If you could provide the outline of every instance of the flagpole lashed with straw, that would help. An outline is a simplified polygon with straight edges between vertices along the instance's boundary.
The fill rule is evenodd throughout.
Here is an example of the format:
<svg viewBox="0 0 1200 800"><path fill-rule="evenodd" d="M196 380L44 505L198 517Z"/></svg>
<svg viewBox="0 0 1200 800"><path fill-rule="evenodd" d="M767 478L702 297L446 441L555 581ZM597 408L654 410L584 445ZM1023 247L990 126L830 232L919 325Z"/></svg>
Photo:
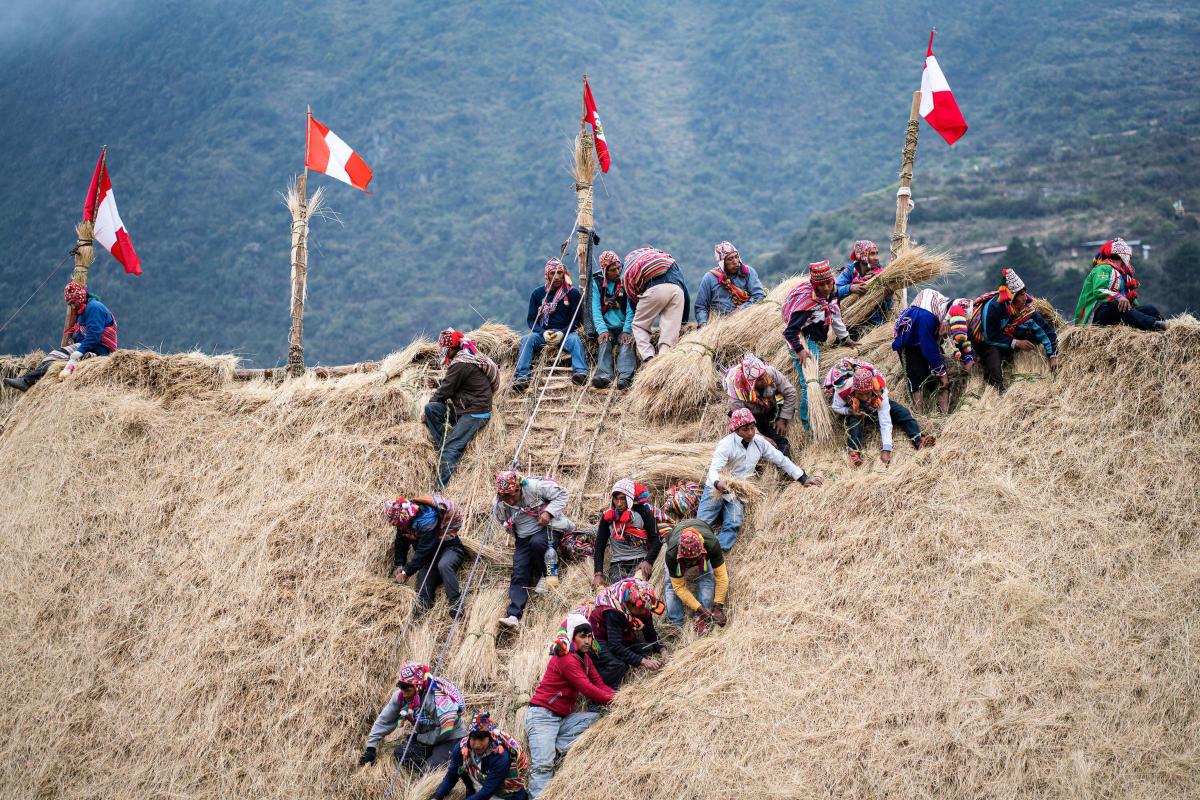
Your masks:
<svg viewBox="0 0 1200 800"><path fill-rule="evenodd" d="M303 319L307 282L307 242L309 210L306 194L306 187L308 171L307 163L311 125L311 106L307 107L306 121L305 168L288 195L288 205L292 215L291 256L291 323L288 354L288 371L294 378L302 375L305 370L303 351Z"/></svg>
<svg viewBox="0 0 1200 800"><path fill-rule="evenodd" d="M902 154L902 159L899 174L899 187L897 191L895 224L891 238L890 260L894 260L901 251L907 247L909 238L907 233L908 217L913 205L911 198L911 188L919 130L921 91L915 91L913 95ZM901 291L901 306L907 306L907 287Z"/></svg>
<svg viewBox="0 0 1200 800"><path fill-rule="evenodd" d="M579 281L578 285L581 289L587 286L589 266L587 257L590 233L584 233L583 230L591 231L594 224L593 200L594 180L598 165L592 134L588 132L586 120L587 112L586 101L582 101L583 108L580 131L575 143L575 158L574 173L577 198L577 262L579 266ZM584 88L587 84L586 73L583 77Z"/></svg>
<svg viewBox="0 0 1200 800"><path fill-rule="evenodd" d="M86 216L76 225L77 242L73 250L75 265L71 280L86 288L88 279L89 268L95 257L93 236L94 232L94 222ZM68 306L65 319L64 329L60 345L64 347L70 343L71 337L69 331L74 327L76 320L76 310L72 307ZM90 206L95 207L98 198L99 190L98 184L95 193L90 199ZM101 164L105 158L107 145L103 145L101 156Z"/></svg>

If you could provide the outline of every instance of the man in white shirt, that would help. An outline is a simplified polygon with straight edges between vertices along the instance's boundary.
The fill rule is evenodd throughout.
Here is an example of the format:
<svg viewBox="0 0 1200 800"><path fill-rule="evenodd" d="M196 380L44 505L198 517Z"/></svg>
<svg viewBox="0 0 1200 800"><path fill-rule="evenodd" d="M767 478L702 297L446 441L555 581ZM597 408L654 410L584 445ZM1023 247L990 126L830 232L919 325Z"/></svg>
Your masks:
<svg viewBox="0 0 1200 800"><path fill-rule="evenodd" d="M767 439L757 433L754 416L748 408L739 408L732 411L728 427L730 433L716 445L698 510L698 518L713 526L719 516L723 518L718 540L723 551L727 553L732 549L743 522L744 510L742 502L733 495L720 477L723 470L733 479L741 479L753 476L759 461L763 458L776 465L790 477L805 486L821 486L821 478L808 476L805 471L785 456Z"/></svg>
<svg viewBox="0 0 1200 800"><path fill-rule="evenodd" d="M881 461L886 467L890 462L893 446L893 425L900 426L916 450L935 445L935 436L924 434L919 425L907 408L889 398L884 375L872 365L864 361L838 362L826 379L833 390L831 406L834 412L846 418L846 442L850 464L855 467L863 465L862 442L866 420L873 416L877 420L881 443Z"/></svg>

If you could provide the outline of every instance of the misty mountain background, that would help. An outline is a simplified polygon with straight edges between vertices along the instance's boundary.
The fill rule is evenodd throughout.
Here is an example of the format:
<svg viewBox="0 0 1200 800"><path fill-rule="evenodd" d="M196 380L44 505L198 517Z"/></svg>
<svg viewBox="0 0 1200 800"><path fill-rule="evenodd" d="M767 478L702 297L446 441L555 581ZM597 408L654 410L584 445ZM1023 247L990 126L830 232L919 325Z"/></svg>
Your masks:
<svg viewBox="0 0 1200 800"><path fill-rule="evenodd" d="M971 129L952 149L923 124L917 161L912 231L922 242L922 187L939 186L941 209L956 208L954 187L971 178L976 202L1014 162L1026 169L1074 147L1066 182L1086 173L1078 237L1113 235L1094 228L1123 225L1121 191L1143 185L1145 225L1177 248L1192 243L1199 106L1200 6L1148 0L1103 7L1081 0L887 3L545 2L506 4L329 0L285 3L17 0L0 9L0 143L9 156L5 191L0 192L0 325L32 293L70 247L97 153L106 142L115 197L143 264L142 277L128 276L100 249L89 283L119 319L122 346L236 353L261 366L284 363L288 330L290 219L279 195L303 165L305 107L359 152L375 171L371 196L317 174L343 224L317 220L312 227L305 342L307 363L340 363L375 357L448 325L473 328L484 317L522 325L528 295L575 220L570 154L579 125L581 75L588 72L613 156L613 169L597 185L595 206L602 247L624 252L648 243L672 252L693 280L712 265L712 244L728 238L772 275L821 258L842 258L847 236L870 235L886 247L894 183L911 95L919 86L928 31L936 25L935 50ZM56 344L69 261L0 334L0 352L22 352ZM838 227L839 213L874 192L879 208L861 235ZM1086 144L1133 130L1137 159L1107 148L1102 170ZM976 234L1003 243L1017 234L1002 207ZM940 230L948 240L962 227L942 209ZM1030 215L1057 215L1058 205L1034 205ZM1184 214L1171 211L1175 194L1187 200Z"/></svg>

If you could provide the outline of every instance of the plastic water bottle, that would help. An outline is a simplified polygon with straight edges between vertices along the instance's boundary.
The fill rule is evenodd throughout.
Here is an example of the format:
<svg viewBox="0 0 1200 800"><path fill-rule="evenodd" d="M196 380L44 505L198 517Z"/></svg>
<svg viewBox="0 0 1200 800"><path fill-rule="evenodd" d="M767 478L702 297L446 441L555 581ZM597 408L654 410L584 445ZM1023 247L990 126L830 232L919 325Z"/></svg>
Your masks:
<svg viewBox="0 0 1200 800"><path fill-rule="evenodd" d="M558 576L558 556L555 548L552 546L546 550L544 558L547 578L555 578Z"/></svg>

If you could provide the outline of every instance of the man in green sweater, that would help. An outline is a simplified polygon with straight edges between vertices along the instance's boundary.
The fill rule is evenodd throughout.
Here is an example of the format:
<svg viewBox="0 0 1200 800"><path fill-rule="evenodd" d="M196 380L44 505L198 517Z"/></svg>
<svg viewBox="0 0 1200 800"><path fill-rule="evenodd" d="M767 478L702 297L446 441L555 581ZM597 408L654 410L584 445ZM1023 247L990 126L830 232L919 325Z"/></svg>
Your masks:
<svg viewBox="0 0 1200 800"><path fill-rule="evenodd" d="M697 631L704 634L714 625L724 626L727 621L724 609L728 588L728 576L724 554L716 534L709 524L694 518L680 521L671 530L666 539L665 564L668 578L665 584L665 600L668 621L677 626L684 624L684 606L697 615ZM693 594L688 584L690 578L694 578L699 597Z"/></svg>

